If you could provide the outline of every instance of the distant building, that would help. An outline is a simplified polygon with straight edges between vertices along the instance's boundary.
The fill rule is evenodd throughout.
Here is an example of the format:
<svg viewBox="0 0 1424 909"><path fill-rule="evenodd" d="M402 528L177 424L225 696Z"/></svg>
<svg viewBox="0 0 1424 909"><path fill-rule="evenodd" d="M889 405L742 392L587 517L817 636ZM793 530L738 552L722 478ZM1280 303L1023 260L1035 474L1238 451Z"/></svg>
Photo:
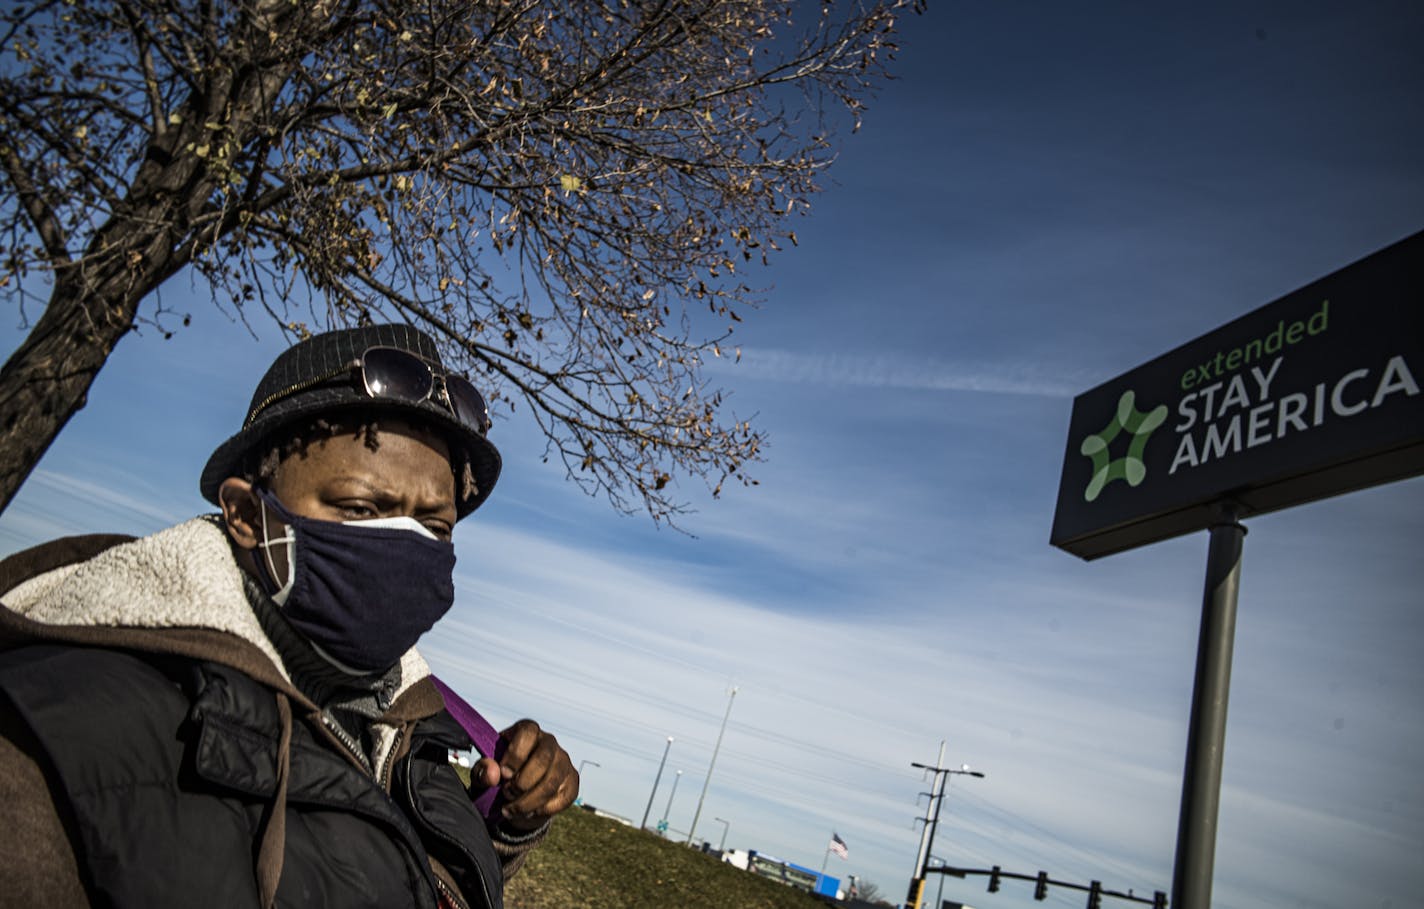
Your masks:
<svg viewBox="0 0 1424 909"><path fill-rule="evenodd" d="M839 879L820 874L815 870L751 850L747 854L746 870L807 892L835 898L839 896Z"/></svg>
<svg viewBox="0 0 1424 909"><path fill-rule="evenodd" d="M625 826L632 827L638 826L631 819L603 809L584 803L581 807L599 817L612 820Z"/></svg>

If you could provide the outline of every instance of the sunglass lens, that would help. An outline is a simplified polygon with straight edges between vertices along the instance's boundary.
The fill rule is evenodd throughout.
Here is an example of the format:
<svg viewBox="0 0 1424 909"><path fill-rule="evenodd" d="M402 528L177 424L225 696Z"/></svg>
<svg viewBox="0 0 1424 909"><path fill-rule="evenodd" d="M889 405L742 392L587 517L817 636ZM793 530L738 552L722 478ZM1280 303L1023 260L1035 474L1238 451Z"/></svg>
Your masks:
<svg viewBox="0 0 1424 909"><path fill-rule="evenodd" d="M362 357L364 379L368 393L373 397L382 397L413 402L423 401L429 396L433 386L433 377L429 367L420 359L404 351L394 348L374 347L365 351Z"/></svg>
<svg viewBox="0 0 1424 909"><path fill-rule="evenodd" d="M445 376L446 391L455 415L461 422L483 434L487 432L491 422L485 400L469 381L454 374Z"/></svg>

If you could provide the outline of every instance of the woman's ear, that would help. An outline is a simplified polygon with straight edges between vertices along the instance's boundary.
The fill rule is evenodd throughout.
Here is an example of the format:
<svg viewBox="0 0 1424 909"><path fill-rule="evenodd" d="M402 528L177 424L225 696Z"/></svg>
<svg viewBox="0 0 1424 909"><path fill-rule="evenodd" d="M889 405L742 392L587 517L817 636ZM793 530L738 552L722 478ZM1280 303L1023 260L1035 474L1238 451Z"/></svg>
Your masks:
<svg viewBox="0 0 1424 909"><path fill-rule="evenodd" d="M218 499L226 529L234 543L242 549L251 551L261 542L260 531L260 502L250 482L231 476L221 483L218 490Z"/></svg>

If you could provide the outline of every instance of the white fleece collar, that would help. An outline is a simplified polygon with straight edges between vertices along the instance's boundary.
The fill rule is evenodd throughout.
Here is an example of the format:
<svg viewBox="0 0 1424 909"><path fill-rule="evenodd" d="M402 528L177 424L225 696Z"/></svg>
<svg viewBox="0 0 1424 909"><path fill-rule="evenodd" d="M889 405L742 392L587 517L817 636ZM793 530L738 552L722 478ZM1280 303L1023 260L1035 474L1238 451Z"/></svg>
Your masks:
<svg viewBox="0 0 1424 909"><path fill-rule="evenodd" d="M243 572L234 559L226 530L218 515L204 515L138 540L112 547L87 561L64 566L22 582L4 595L6 607L35 622L52 625L163 629L172 628L203 628L228 633L259 648L289 682L290 673L262 628L244 591ZM429 667L413 648L401 658L401 692L429 674Z"/></svg>

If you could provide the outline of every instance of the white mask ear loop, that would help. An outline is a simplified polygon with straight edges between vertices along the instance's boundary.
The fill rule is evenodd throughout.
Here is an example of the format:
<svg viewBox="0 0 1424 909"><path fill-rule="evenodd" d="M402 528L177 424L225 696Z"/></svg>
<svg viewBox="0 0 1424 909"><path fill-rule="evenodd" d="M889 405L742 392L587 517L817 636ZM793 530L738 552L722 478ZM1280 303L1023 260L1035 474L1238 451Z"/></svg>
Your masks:
<svg viewBox="0 0 1424 909"><path fill-rule="evenodd" d="M272 544L287 543L287 568L285 584L275 593L270 596L279 606L284 604L294 584L295 578L295 561L294 557L295 537L290 526L284 525L286 535L274 540L270 538L267 519L267 505L259 499L259 505L261 516L263 540L257 544L262 550L269 572L269 577L276 579L277 573L271 553Z"/></svg>

